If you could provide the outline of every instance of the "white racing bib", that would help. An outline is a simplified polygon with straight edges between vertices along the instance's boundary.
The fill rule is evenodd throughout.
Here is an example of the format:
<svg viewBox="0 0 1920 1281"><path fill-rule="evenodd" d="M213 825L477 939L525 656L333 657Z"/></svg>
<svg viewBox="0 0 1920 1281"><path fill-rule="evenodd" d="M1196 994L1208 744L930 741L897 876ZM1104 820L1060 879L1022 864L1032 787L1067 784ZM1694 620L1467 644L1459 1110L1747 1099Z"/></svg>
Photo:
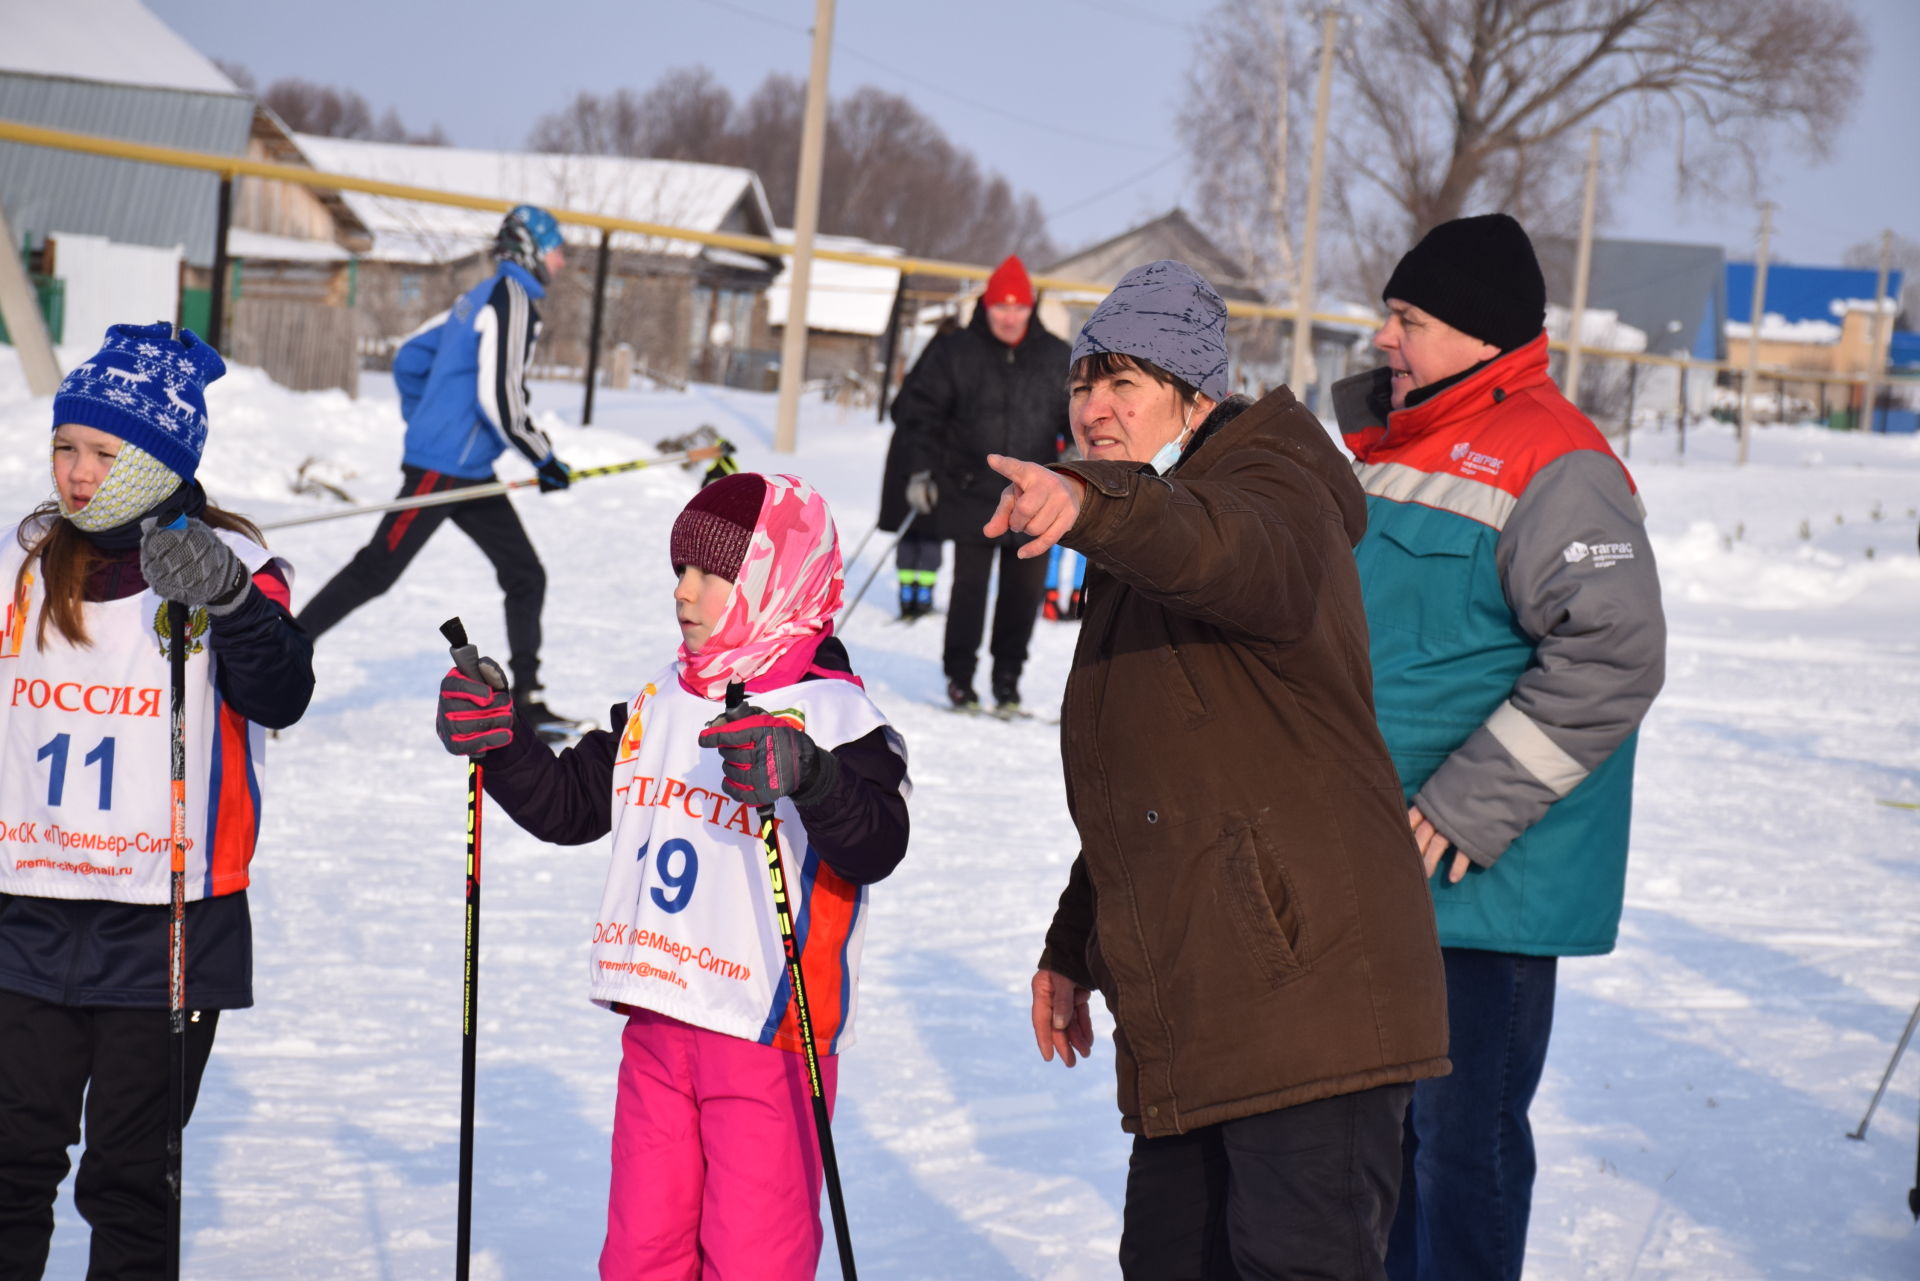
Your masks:
<svg viewBox="0 0 1920 1281"><path fill-rule="evenodd" d="M720 753L700 746L697 736L724 707L684 690L671 665L633 697L614 769L612 856L603 899L593 930L591 998L599 1004L643 1007L709 1030L795 1051L801 1050L758 813L724 795ZM795 806L783 797L774 810L816 1042L827 1054L849 1046L865 920L866 890L839 877L813 850ZM888 724L860 687L848 680L818 679L749 695L750 702L801 727L824 751L855 740ZM904 756L904 747L889 728L888 742Z"/></svg>
<svg viewBox="0 0 1920 1281"><path fill-rule="evenodd" d="M25 896L157 904L170 901L171 838L169 625L161 598L149 589L128 598L83 606L90 647L75 648L50 627L44 651L35 642L44 593L35 564L17 597L11 590L25 556L15 530L0 544L0 592L10 598L0 619L0 892ZM197 900L245 889L259 821L263 732L224 702L215 689L205 610L193 610L188 619L185 711L188 899ZM276 557L238 534L219 532L252 574Z"/></svg>

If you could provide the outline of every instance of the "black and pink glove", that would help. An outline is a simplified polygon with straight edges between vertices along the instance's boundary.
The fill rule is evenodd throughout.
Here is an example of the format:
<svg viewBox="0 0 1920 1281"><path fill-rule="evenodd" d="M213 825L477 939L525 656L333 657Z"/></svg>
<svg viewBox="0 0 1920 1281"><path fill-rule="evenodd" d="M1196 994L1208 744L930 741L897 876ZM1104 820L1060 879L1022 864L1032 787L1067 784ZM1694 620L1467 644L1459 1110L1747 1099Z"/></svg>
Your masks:
<svg viewBox="0 0 1920 1281"><path fill-rule="evenodd" d="M512 738L514 718L513 700L508 692L464 674L456 667L450 669L441 682L436 717L436 732L450 754L474 756L508 745Z"/></svg>
<svg viewBox="0 0 1920 1281"><path fill-rule="evenodd" d="M774 804L781 797L790 797L798 805L813 804L830 794L839 780L839 764L830 751L822 750L804 731L750 703L723 711L700 735L700 745L719 750L723 760L723 791L735 801L758 808Z"/></svg>

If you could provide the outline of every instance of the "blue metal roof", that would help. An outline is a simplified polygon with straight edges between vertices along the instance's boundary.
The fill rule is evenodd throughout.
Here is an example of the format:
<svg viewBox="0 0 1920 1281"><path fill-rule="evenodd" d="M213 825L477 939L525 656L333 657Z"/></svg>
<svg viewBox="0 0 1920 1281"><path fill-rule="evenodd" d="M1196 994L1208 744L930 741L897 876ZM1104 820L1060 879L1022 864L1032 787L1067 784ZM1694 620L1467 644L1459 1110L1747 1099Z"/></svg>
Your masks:
<svg viewBox="0 0 1920 1281"><path fill-rule="evenodd" d="M1891 334L1888 368L1903 369L1920 368L1920 333L1901 331L1896 331Z"/></svg>
<svg viewBox="0 0 1920 1281"><path fill-rule="evenodd" d="M1769 263L1763 312L1780 315L1789 323L1812 320L1838 324L1842 317L1833 311L1832 303L1845 300L1870 300L1874 297L1879 274L1871 268L1821 267ZM1730 261L1726 265L1726 297L1728 320L1737 323L1750 323L1755 263ZM1901 295L1903 273L1897 270L1889 273L1886 296L1897 300Z"/></svg>

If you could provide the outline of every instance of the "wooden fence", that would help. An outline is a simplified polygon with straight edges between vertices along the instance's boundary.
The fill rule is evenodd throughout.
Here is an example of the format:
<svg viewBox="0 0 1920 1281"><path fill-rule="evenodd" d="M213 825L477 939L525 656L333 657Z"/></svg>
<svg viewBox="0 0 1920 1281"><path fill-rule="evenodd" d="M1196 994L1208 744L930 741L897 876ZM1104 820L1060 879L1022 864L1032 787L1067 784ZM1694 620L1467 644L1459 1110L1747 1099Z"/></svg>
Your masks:
<svg viewBox="0 0 1920 1281"><path fill-rule="evenodd" d="M353 310L316 304L242 297L231 304L225 355L234 363L259 366L279 384L297 391L337 388L357 397L359 377L358 345Z"/></svg>

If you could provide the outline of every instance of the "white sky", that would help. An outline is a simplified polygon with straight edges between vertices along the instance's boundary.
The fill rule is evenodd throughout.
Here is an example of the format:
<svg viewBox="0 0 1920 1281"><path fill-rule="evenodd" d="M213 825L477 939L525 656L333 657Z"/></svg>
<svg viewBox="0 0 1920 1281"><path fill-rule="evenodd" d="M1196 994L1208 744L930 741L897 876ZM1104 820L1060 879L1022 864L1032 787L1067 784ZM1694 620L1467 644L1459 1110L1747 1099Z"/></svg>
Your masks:
<svg viewBox="0 0 1920 1281"><path fill-rule="evenodd" d="M980 159L1039 197L1063 249L1093 242L1179 203L1186 175L1172 124L1188 68L1188 23L1209 7L1208 0L972 0L965 6L889 0L838 0L832 89L838 94L868 82L907 95ZM263 83L287 74L356 88L380 111L393 105L412 129L439 122L458 145L507 149L521 146L534 121L581 90L643 89L670 67L703 63L742 98L772 69L805 75L813 0L465 0L457 6L417 0L330 0L323 6L262 4L255 0L146 0L159 15L203 52L247 65ZM1920 75L1920 1L1854 0L1869 29L1874 55L1854 118L1833 140L1833 159L1817 166L1783 153L1764 194L1778 203L1773 253L1780 259L1823 264L1887 227L1920 240ZM1748 201L1674 201L1668 163L1649 150L1619 196L1607 234L1720 243L1738 256L1750 256L1758 214Z"/></svg>

